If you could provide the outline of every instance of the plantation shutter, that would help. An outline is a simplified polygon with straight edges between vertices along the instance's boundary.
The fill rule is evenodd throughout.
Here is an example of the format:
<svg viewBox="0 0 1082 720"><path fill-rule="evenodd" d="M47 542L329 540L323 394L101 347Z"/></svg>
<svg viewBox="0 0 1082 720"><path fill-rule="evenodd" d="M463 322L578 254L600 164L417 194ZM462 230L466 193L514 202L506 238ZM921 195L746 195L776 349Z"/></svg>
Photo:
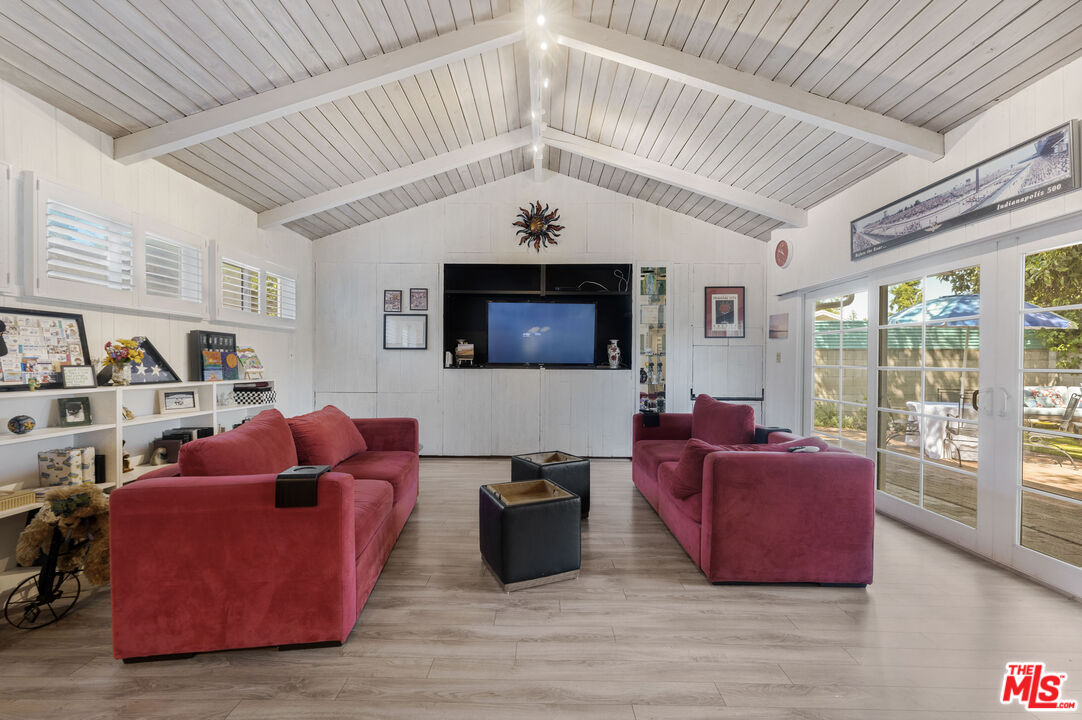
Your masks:
<svg viewBox="0 0 1082 720"><path fill-rule="evenodd" d="M266 273L265 282L265 306L267 316L287 320L296 320L296 281L292 278L271 273Z"/></svg>
<svg viewBox="0 0 1082 720"><path fill-rule="evenodd" d="M133 247L133 229L130 225L99 216L50 199L46 204L45 270L46 278L86 284L123 292L132 292L134 288Z"/></svg>
<svg viewBox="0 0 1082 720"><path fill-rule="evenodd" d="M221 302L224 309L256 314L260 314L260 275L257 269L224 258L221 262Z"/></svg>
<svg viewBox="0 0 1082 720"><path fill-rule="evenodd" d="M147 294L177 299L185 302L198 303L202 302L203 282L203 254L201 249L184 244L150 233L145 233L145 258L146 290Z"/></svg>

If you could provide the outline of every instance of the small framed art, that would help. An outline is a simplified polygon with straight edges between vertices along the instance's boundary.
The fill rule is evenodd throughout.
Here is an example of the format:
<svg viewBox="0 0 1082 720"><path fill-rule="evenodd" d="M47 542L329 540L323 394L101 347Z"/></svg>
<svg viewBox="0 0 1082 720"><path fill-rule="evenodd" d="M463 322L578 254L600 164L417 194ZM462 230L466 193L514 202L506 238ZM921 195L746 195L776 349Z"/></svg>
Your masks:
<svg viewBox="0 0 1082 720"><path fill-rule="evenodd" d="M428 288L410 288L409 293L410 305L409 309L412 311L428 311Z"/></svg>
<svg viewBox="0 0 1082 720"><path fill-rule="evenodd" d="M704 338L745 338L745 286L729 286L727 287L705 287Z"/></svg>
<svg viewBox="0 0 1082 720"><path fill-rule="evenodd" d="M402 312L402 290L384 290L384 312Z"/></svg>
<svg viewBox="0 0 1082 720"><path fill-rule="evenodd" d="M62 382L65 389L72 388L89 388L96 387L96 377L92 366L88 365L77 365L73 366L61 366Z"/></svg>
<svg viewBox="0 0 1082 720"><path fill-rule="evenodd" d="M174 391L164 390L160 390L158 394L160 413L173 413L197 411L200 409L198 394L193 390L180 390Z"/></svg>
<svg viewBox="0 0 1082 720"><path fill-rule="evenodd" d="M406 314L398 315L384 314L384 349L421 350L427 349L428 316L423 314Z"/></svg>
<svg viewBox="0 0 1082 720"><path fill-rule="evenodd" d="M89 397L62 398L58 399L58 422L61 427L68 427L87 426L93 423Z"/></svg>

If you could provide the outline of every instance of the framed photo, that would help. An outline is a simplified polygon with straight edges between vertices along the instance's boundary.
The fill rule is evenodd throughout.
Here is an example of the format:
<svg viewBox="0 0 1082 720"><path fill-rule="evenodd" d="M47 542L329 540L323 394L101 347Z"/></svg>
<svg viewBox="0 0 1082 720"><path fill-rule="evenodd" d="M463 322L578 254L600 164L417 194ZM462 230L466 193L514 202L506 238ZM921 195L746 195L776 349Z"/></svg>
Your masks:
<svg viewBox="0 0 1082 720"><path fill-rule="evenodd" d="M409 310L413 311L428 311L428 288L410 288L409 292L410 304Z"/></svg>
<svg viewBox="0 0 1082 720"><path fill-rule="evenodd" d="M97 386L97 380L92 366L88 365L61 366L62 382L64 388L89 388Z"/></svg>
<svg viewBox="0 0 1082 720"><path fill-rule="evenodd" d="M58 399L58 410L59 426L66 427L87 426L93 424L93 420L89 398L85 397L64 398Z"/></svg>
<svg viewBox="0 0 1082 720"><path fill-rule="evenodd" d="M200 409L198 395L195 390L179 390L175 391L161 390L158 393L160 413L172 413L197 411Z"/></svg>
<svg viewBox="0 0 1082 720"><path fill-rule="evenodd" d="M384 312L402 312L402 290L384 290Z"/></svg>
<svg viewBox="0 0 1082 720"><path fill-rule="evenodd" d="M148 338L141 336L137 336L132 338L144 352L143 360L139 363L133 363L131 383L135 385L140 384L161 384L182 382L180 376L173 369L158 350ZM111 384L112 366L103 366L97 377L98 383L103 386Z"/></svg>
<svg viewBox="0 0 1082 720"><path fill-rule="evenodd" d="M705 287L704 338L745 338L745 286L730 286L728 287Z"/></svg>
<svg viewBox="0 0 1082 720"><path fill-rule="evenodd" d="M83 366L91 362L82 315L59 311L44 311L19 308L0 307L0 391L12 391L29 390L29 380L34 379L41 389L59 389L64 387L61 368L65 366Z"/></svg>
<svg viewBox="0 0 1082 720"><path fill-rule="evenodd" d="M384 338L383 349L420 350L427 349L428 316L423 314L408 314L396 315L384 314Z"/></svg>
<svg viewBox="0 0 1082 720"><path fill-rule="evenodd" d="M789 313L782 313L780 314L773 314L769 316L769 324L768 339L787 339L789 336Z"/></svg>
<svg viewBox="0 0 1082 720"><path fill-rule="evenodd" d="M194 330L189 333L191 364L190 379L194 381L214 381L240 379L236 334L213 331ZM135 377L133 372L133 383Z"/></svg>

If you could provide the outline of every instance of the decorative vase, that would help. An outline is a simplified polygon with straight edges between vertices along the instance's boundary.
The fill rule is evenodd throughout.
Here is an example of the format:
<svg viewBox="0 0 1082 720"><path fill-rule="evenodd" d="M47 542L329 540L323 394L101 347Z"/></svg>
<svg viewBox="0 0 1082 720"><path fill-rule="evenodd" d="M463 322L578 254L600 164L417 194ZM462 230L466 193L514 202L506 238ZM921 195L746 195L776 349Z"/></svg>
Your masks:
<svg viewBox="0 0 1082 720"><path fill-rule="evenodd" d="M615 369L619 367L621 354L617 339L609 339L607 351L608 357L609 367Z"/></svg>
<svg viewBox="0 0 1082 720"><path fill-rule="evenodd" d="M132 376L132 371L130 363L119 364L112 365L112 382L114 386L126 386L131 384Z"/></svg>
<svg viewBox="0 0 1082 720"><path fill-rule="evenodd" d="M36 421L31 416L25 415L18 415L10 419L7 424L8 430L15 434L20 435L28 433L36 427Z"/></svg>

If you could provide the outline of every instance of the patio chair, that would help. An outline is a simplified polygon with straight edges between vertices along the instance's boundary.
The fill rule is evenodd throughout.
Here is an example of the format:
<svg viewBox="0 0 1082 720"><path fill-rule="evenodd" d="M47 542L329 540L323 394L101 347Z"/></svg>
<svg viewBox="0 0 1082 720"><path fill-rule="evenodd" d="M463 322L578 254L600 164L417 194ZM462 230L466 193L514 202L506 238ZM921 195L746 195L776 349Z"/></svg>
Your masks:
<svg viewBox="0 0 1082 720"><path fill-rule="evenodd" d="M1067 459L1073 469L1077 466L1073 458L1064 448L1052 442L1052 436L1030 432L1026 434L1023 446L1034 448L1036 452L1046 451L1052 451L1058 465L1062 467L1063 461L1059 456ZM1065 406L1063 416L1057 428L1061 432L1070 432L1078 423L1073 418L1082 398L1082 394L1073 393Z"/></svg>
<svg viewBox="0 0 1082 720"><path fill-rule="evenodd" d="M962 454L964 449L973 449L975 452L979 444L979 425L974 421L964 421L965 399L961 392L957 390L958 403L957 418L946 421L944 442L944 457L955 459L959 467L963 467L963 459ZM972 407L975 411L979 406L979 389L972 392Z"/></svg>

